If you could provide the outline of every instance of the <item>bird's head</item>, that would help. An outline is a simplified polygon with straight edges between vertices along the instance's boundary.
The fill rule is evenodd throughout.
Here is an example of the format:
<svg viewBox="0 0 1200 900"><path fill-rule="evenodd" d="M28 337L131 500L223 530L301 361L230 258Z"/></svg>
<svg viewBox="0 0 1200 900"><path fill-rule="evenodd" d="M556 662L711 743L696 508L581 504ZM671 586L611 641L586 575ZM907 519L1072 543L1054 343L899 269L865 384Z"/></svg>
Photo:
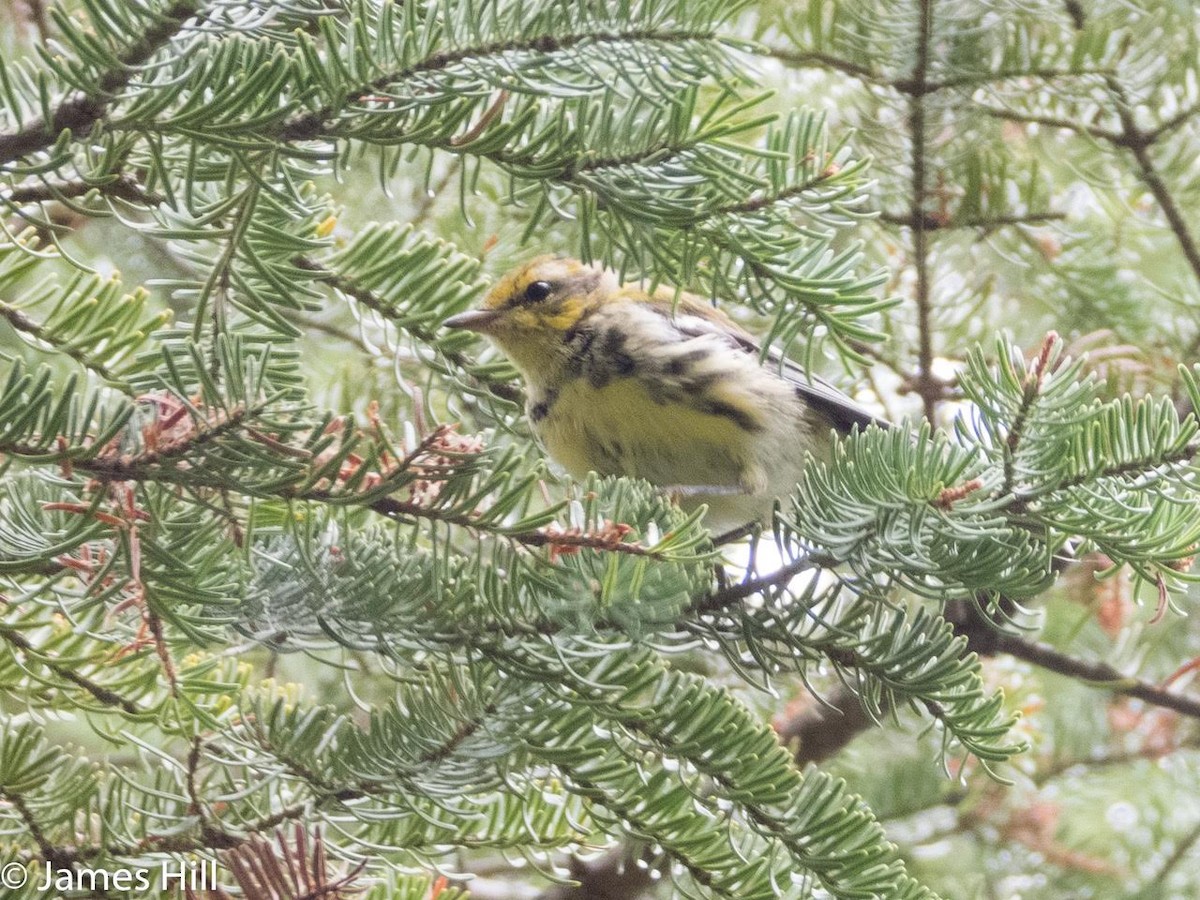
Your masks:
<svg viewBox="0 0 1200 900"><path fill-rule="evenodd" d="M444 322L445 327L470 330L486 335L498 345L527 379L536 381L560 364L570 355L568 340L587 315L617 291L619 285L613 273L572 259L543 256L526 263L501 278L488 294L479 308L453 316Z"/></svg>

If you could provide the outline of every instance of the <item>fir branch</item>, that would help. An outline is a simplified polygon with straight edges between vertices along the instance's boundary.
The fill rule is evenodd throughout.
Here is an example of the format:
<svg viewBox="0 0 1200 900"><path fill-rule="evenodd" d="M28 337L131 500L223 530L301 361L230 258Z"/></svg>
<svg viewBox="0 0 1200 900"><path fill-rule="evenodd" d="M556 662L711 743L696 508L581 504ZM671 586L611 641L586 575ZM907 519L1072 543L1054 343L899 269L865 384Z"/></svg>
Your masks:
<svg viewBox="0 0 1200 900"><path fill-rule="evenodd" d="M1138 128L1124 90L1115 77L1110 77L1107 81L1117 100L1116 111L1122 127L1121 138L1113 141L1114 145L1127 148L1137 163L1140 177L1158 204L1196 280L1200 283L1200 248L1173 194L1164 181L1150 153L1150 147L1164 131L1146 133Z"/></svg>
<svg viewBox="0 0 1200 900"><path fill-rule="evenodd" d="M656 832L655 824L649 817L649 810L634 798L617 796L610 793L599 783L560 763L559 766L581 792L610 809L614 809L635 834L652 834ZM693 859L685 845L671 845L661 841L663 854L685 868L698 883L705 886L715 896L738 900L740 895L716 883L709 870L711 863L707 860ZM612 882L611 876L597 872L589 889L594 890L597 881ZM623 887L635 890L639 888L640 878L628 884L624 878L617 882Z"/></svg>
<svg viewBox="0 0 1200 900"><path fill-rule="evenodd" d="M1200 698L1194 698L1171 692L1148 682L1125 675L1108 664L1080 659L1061 652L1046 644L1018 637L1007 632L998 631L994 636L996 650L1046 669L1116 693L1133 697L1149 704L1171 710L1200 720Z"/></svg>
<svg viewBox="0 0 1200 900"><path fill-rule="evenodd" d="M69 357L110 384L118 385L122 383L112 371L103 363L93 358L74 341L64 341L20 310L7 302L0 300L0 316L4 319L16 330L27 334Z"/></svg>
<svg viewBox="0 0 1200 900"><path fill-rule="evenodd" d="M9 803L17 812L26 829L39 849L41 858L59 868L68 870L72 868L73 859L70 854L50 841L22 794L10 788L0 788L0 799Z"/></svg>
<svg viewBox="0 0 1200 900"><path fill-rule="evenodd" d="M97 78L94 91L78 94L56 107L49 122L39 118L14 133L0 134L0 167L53 145L63 131L70 130L74 136L81 136L107 114L115 94L128 85L140 67L147 62L182 30L187 21L196 15L199 5L198 0L177 0L157 14L158 22L133 41L118 58L120 64Z"/></svg>
<svg viewBox="0 0 1200 900"><path fill-rule="evenodd" d="M632 28L626 31L608 32L583 32L565 35L543 35L532 39L500 41L435 53L408 67L388 72L347 93L346 101L384 91L393 85L422 75L444 70L452 65L466 61L483 61L490 57L521 53L559 53L586 43L596 44L642 42L673 44L713 40L716 32L712 29L682 30ZM330 139L337 136L329 133L329 123L344 111L340 107L326 106L318 110L297 115L283 122L274 135L277 140L287 143ZM453 149L454 142L447 140L443 149Z"/></svg>
<svg viewBox="0 0 1200 900"><path fill-rule="evenodd" d="M966 638L965 651L987 656L1005 653L1047 669L1122 694L1196 718L1200 718L1200 702L1119 672L1106 664L1075 658L1044 644L1003 631L997 624L984 621L976 615L951 619L957 634ZM819 563L811 556L800 556L768 575L750 579L717 591L693 608L692 613L712 614L757 594L772 590L782 590L799 574L812 568L833 566L833 561L826 559ZM837 661L853 667L858 665L857 660L842 655ZM855 719L848 719L850 733L855 732ZM795 727L807 727L805 720Z"/></svg>
<svg viewBox="0 0 1200 900"><path fill-rule="evenodd" d="M219 337L227 331L227 305L233 266L240 248L252 225L254 211L261 188L261 182L254 177L244 189L235 211L230 212L232 219L228 226L226 242L199 292L194 313L193 340L198 340L202 332L207 304L211 301L210 325L212 338L211 343L211 364L210 373L214 382L219 383L221 365L219 348L220 344Z"/></svg>
<svg viewBox="0 0 1200 900"><path fill-rule="evenodd" d="M1028 419L1041 391L1043 382L1050 364L1051 355L1059 341L1058 335L1051 331L1044 339L1038 356L1029 370L1024 380L1021 402L1013 418L1003 445L1003 482L999 492L1003 495L1012 495L1015 485L1015 463Z"/></svg>
<svg viewBox="0 0 1200 900"><path fill-rule="evenodd" d="M1137 164L1138 175L1158 204L1195 278L1200 282L1200 247L1173 193L1164 180L1150 152L1150 146L1200 113L1200 105L1191 106L1152 129L1144 130L1137 125L1126 89L1114 74L1107 74L1104 80L1115 101L1114 106L1121 128L1117 130L1076 121L1068 118L1023 113L1001 107L981 106L982 110L989 115L1006 120L1057 128L1091 136L1120 149L1128 150Z"/></svg>
<svg viewBox="0 0 1200 900"><path fill-rule="evenodd" d="M300 256L292 260L297 267L313 274L314 280L327 285L390 319L390 306L376 293L349 278L344 277L311 257ZM523 403L524 395L520 388L510 382L490 379L476 371L474 362L465 352L438 348L448 361L462 369L471 372L471 377L484 384L489 392L502 399L514 403ZM435 345L439 342L435 332L419 325L410 324L405 327L415 338L427 344Z"/></svg>
<svg viewBox="0 0 1200 900"><path fill-rule="evenodd" d="M0 638L27 654L58 677L80 688L104 705L120 709L129 716L137 716L144 711L133 701L80 674L76 668L67 666L57 662L43 651L36 647L16 628L0 625Z"/></svg>
<svg viewBox="0 0 1200 900"><path fill-rule="evenodd" d="M799 710L776 719L774 727L781 743L792 749L792 756L800 768L825 760L842 749L861 733L879 724L867 712L857 693L843 684L831 694ZM571 877L578 882L577 886L558 886L544 890L535 900L606 900L613 897L632 898L647 892L657 882L642 844L632 844L615 848L598 859L587 860L571 858Z"/></svg>
<svg viewBox="0 0 1200 900"><path fill-rule="evenodd" d="M100 195L113 197L146 207L160 206L167 202L166 196L147 189L136 179L126 174L113 173L112 177L100 180L82 180L47 182L28 182L12 186L0 196L0 201L13 205L43 203L83 197L94 191Z"/></svg>
<svg viewBox="0 0 1200 900"><path fill-rule="evenodd" d="M114 482L129 481L154 481L161 476L161 469L170 469L188 455L244 427L245 423L263 412L269 404L262 403L249 407L239 405L221 413L215 421L202 421L192 433L162 446L133 455L108 452L82 459L71 459L72 466L102 480ZM42 453L35 447L18 444L0 446L0 451L19 455L34 456Z"/></svg>
<svg viewBox="0 0 1200 900"><path fill-rule="evenodd" d="M1101 467L1087 472L1082 472L1043 487L1036 494L1017 491L1012 493L1013 500L1008 508L1012 513L1022 515L1027 514L1030 502L1048 493L1069 490L1108 479L1128 479L1155 473L1163 469L1179 466L1193 461L1200 453L1200 441L1184 445L1174 451L1150 458L1135 459Z"/></svg>

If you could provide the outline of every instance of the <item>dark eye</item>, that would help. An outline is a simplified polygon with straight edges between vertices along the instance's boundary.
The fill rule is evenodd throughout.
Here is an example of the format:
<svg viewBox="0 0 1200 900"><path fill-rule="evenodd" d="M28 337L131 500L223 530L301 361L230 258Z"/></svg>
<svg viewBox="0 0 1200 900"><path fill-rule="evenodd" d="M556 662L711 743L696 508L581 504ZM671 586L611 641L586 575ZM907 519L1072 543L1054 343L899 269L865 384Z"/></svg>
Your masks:
<svg viewBox="0 0 1200 900"><path fill-rule="evenodd" d="M552 292L552 285L544 281L536 281L529 284L526 289L523 296L524 302L533 303L544 301Z"/></svg>

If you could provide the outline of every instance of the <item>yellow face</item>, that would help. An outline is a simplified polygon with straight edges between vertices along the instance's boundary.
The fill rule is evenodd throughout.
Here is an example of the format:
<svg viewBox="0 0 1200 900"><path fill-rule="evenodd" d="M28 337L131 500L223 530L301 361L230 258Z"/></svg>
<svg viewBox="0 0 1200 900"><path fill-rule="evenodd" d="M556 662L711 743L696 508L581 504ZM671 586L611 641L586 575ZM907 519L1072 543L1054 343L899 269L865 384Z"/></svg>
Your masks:
<svg viewBox="0 0 1200 900"><path fill-rule="evenodd" d="M568 352L565 339L582 318L616 290L618 285L612 273L569 259L544 256L535 259L502 277L488 294L480 308L450 318L444 323L447 327L466 329L486 335L496 343L528 379L549 373L564 361Z"/></svg>

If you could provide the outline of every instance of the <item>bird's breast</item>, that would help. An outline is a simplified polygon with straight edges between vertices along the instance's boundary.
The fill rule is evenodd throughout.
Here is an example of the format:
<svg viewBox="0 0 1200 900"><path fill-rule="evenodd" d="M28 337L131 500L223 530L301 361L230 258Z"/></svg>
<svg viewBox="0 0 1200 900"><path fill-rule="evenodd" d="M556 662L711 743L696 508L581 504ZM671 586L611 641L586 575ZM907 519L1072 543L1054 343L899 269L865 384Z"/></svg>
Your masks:
<svg viewBox="0 0 1200 900"><path fill-rule="evenodd" d="M669 397L634 378L619 378L597 387L584 378L572 380L556 391L533 394L527 408L532 426L551 458L577 478L589 472L639 477L661 486L695 485L736 486L744 483L747 470L753 463L753 443L759 430L746 414L724 410L714 401L691 397L693 403Z"/></svg>

